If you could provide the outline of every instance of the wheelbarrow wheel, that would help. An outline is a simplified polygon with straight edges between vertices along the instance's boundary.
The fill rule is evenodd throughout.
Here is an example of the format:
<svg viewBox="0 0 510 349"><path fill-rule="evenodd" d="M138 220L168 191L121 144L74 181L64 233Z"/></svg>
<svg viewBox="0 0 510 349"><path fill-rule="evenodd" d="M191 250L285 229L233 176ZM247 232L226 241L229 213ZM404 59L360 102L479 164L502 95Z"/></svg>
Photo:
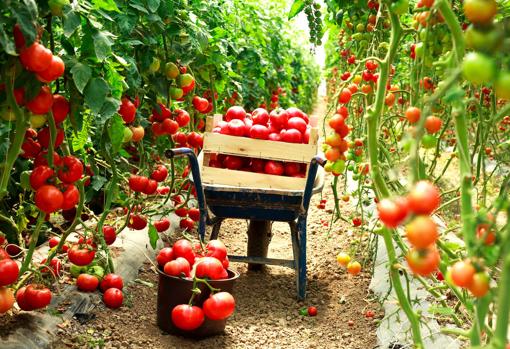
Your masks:
<svg viewBox="0 0 510 349"><path fill-rule="evenodd" d="M270 221L250 220L248 231L248 249L247 253L249 257L267 257L269 244L271 240L272 234ZM253 264L249 263L248 266L248 270L253 271L259 271L263 269L264 265L262 264Z"/></svg>

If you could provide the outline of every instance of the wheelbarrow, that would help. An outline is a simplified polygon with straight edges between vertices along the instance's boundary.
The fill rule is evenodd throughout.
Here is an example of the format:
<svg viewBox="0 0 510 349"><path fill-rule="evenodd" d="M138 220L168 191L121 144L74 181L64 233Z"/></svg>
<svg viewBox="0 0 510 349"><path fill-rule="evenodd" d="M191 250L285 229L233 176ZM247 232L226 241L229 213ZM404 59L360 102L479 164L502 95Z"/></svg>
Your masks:
<svg viewBox="0 0 510 349"><path fill-rule="evenodd" d="M321 192L324 185L324 170L319 165L323 166L326 161L317 155L311 159L305 186L302 190L285 190L245 188L236 186L232 186L202 183L201 179L199 161L203 155L201 153L198 160L193 150L186 148L174 148L166 151L165 155L169 158L184 156L188 157L191 169L191 178L195 186L200 215L198 230L201 241L205 241L206 225L212 225L211 239L217 239L222 221L227 218L242 219L250 220L248 231L248 256L228 256L230 261L249 263L252 270L267 264L289 267L296 270L296 282L298 299L303 300L306 295L307 269L306 256L306 246L307 216L310 200L313 194ZM273 221L287 222L290 227L293 251L293 260L268 258L267 253L271 235L271 225Z"/></svg>

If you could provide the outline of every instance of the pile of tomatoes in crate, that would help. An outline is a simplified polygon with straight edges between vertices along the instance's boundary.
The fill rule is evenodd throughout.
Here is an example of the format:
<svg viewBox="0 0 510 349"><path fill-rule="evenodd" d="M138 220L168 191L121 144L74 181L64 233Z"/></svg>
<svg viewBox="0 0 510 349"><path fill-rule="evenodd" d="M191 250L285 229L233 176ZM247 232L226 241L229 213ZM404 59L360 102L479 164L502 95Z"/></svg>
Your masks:
<svg viewBox="0 0 510 349"><path fill-rule="evenodd" d="M211 288L207 280L224 280L229 278L228 270L229 262L225 245L219 240L211 240L204 246L199 243L193 245L189 240L180 239L171 247L165 247L158 254L156 258L159 267L167 275L189 279L194 281L193 287L199 282L206 283L212 292L209 298L204 301L201 307L193 304L194 294L188 304L178 304L171 311L172 322L179 329L189 331L196 329L202 325L206 317L211 320L223 320L231 316L235 309L235 299L229 292L218 292L219 290Z"/></svg>
<svg viewBox="0 0 510 349"><path fill-rule="evenodd" d="M264 140L302 144L308 144L311 130L308 115L297 108L292 107L285 110L280 108L275 109L270 112L263 108L257 108L251 114L246 112L241 106L233 106L227 110L223 120L216 125L212 132L233 136ZM227 169L296 177L304 177L306 172L306 165L293 162L285 162L252 158L245 158L237 156L221 155L212 156L208 166Z"/></svg>

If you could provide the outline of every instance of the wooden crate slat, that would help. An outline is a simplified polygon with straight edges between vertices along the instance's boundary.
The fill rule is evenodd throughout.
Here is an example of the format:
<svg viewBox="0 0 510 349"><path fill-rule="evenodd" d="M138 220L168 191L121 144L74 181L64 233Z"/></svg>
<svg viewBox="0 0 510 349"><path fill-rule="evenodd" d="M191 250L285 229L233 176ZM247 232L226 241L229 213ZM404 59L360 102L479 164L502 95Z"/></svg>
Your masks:
<svg viewBox="0 0 510 349"><path fill-rule="evenodd" d="M201 174L203 183L212 184L217 184L247 188L271 188L289 190L301 190L305 187L306 179L302 178L279 176L258 173L217 168L206 166L202 166Z"/></svg>
<svg viewBox="0 0 510 349"><path fill-rule="evenodd" d="M203 151L206 153L215 153L267 159L273 160L295 162L308 163L317 153L317 144L298 144L246 138L206 132L204 136L204 144Z"/></svg>

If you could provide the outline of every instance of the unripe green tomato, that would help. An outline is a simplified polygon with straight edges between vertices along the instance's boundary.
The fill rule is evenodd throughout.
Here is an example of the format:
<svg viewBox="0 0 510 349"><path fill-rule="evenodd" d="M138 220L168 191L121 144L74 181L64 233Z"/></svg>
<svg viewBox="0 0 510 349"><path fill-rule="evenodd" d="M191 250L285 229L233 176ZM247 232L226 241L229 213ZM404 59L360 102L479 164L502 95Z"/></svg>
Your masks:
<svg viewBox="0 0 510 349"><path fill-rule="evenodd" d="M350 151L349 151L346 156L346 159L349 160L353 160L354 154Z"/></svg>
<svg viewBox="0 0 510 349"><path fill-rule="evenodd" d="M400 16L401 15L408 12L409 6L409 0L398 0L392 3L390 8L392 12L393 13Z"/></svg>
<svg viewBox="0 0 510 349"><path fill-rule="evenodd" d="M329 173L330 172L332 172L333 164L333 163L328 160L324 166L324 170Z"/></svg>
<svg viewBox="0 0 510 349"><path fill-rule="evenodd" d="M337 160L333 165L332 167L332 171L335 173L340 174L344 172L345 170L345 161L341 160Z"/></svg>
<svg viewBox="0 0 510 349"><path fill-rule="evenodd" d="M400 144L403 151L409 153L411 150L412 145L413 141L411 138L405 138Z"/></svg>
<svg viewBox="0 0 510 349"><path fill-rule="evenodd" d="M437 142L437 138L432 135L428 134L427 134L423 136L422 141L422 146L426 149L434 148L436 146Z"/></svg>
<svg viewBox="0 0 510 349"><path fill-rule="evenodd" d="M352 176L352 178L353 180L358 181L359 179L359 175L355 174Z"/></svg>
<svg viewBox="0 0 510 349"><path fill-rule="evenodd" d="M499 98L508 100L509 98L510 100L510 72L506 71L502 71L499 75L495 83L495 88L496 96Z"/></svg>
<svg viewBox="0 0 510 349"><path fill-rule="evenodd" d="M133 133L130 128L126 127L125 126L123 133L123 142L126 143L132 140Z"/></svg>
<svg viewBox="0 0 510 349"><path fill-rule="evenodd" d="M363 39L370 42L372 39L372 34L367 32L367 33L362 34Z"/></svg>
<svg viewBox="0 0 510 349"><path fill-rule="evenodd" d="M422 28L419 32L419 36L420 40L424 42L425 40L426 42L427 36L427 30L424 28ZM431 39L431 33L429 33L429 39Z"/></svg>
<svg viewBox="0 0 510 349"><path fill-rule="evenodd" d="M493 59L481 53L475 52L469 52L464 58L462 64L462 71L464 78L475 85L479 85L491 82L494 78L495 74L495 64Z"/></svg>
<svg viewBox="0 0 510 349"><path fill-rule="evenodd" d="M76 278L81 274L86 272L87 270L87 266L79 266L72 264L71 264L70 268L70 272L73 277Z"/></svg>
<svg viewBox="0 0 510 349"><path fill-rule="evenodd" d="M491 27L484 29L480 28L476 28L471 24L466 30L464 34L467 47L478 51L489 53L496 51L500 47L503 42L503 33L499 28L491 26Z"/></svg>
<svg viewBox="0 0 510 349"><path fill-rule="evenodd" d="M175 87L171 87L170 90L170 94L172 99L179 99L183 97L183 90L180 88Z"/></svg>
<svg viewBox="0 0 510 349"><path fill-rule="evenodd" d="M365 26L361 23L360 23L356 26L356 30L359 34L360 33L364 32L365 28Z"/></svg>
<svg viewBox="0 0 510 349"><path fill-rule="evenodd" d="M423 57L424 49L424 44L421 42L420 42L415 45L415 52L416 58L421 58Z"/></svg>
<svg viewBox="0 0 510 349"><path fill-rule="evenodd" d="M31 189L30 179L31 171L23 171L20 175L20 184L23 189L27 190L31 190L32 188Z"/></svg>
<svg viewBox="0 0 510 349"><path fill-rule="evenodd" d="M105 274L105 272L104 268L98 265L96 265L87 268L87 273L93 275L97 277L99 281L103 281L102 280Z"/></svg>
<svg viewBox="0 0 510 349"><path fill-rule="evenodd" d="M351 164L347 166L347 169L352 172L354 169L354 165Z"/></svg>
<svg viewBox="0 0 510 349"><path fill-rule="evenodd" d="M30 123L32 128L39 128L45 125L47 121L47 116L45 115L39 115L30 113L29 118Z"/></svg>
<svg viewBox="0 0 510 349"><path fill-rule="evenodd" d="M159 71L160 67L160 61L157 57L153 57L153 59L150 65L149 66L149 73L153 74Z"/></svg>
<svg viewBox="0 0 510 349"><path fill-rule="evenodd" d="M14 121L16 120L16 116L12 109L8 106L5 106L0 109L0 115L3 120L8 121Z"/></svg>

